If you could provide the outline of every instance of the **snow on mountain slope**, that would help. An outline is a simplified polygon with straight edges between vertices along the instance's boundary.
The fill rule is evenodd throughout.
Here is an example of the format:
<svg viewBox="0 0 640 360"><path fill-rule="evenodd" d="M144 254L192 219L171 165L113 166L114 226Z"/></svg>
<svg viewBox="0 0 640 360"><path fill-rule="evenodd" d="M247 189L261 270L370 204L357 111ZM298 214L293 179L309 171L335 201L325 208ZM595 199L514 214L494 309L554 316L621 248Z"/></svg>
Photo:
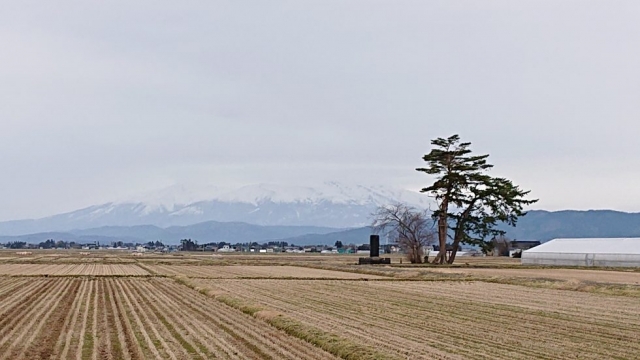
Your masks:
<svg viewBox="0 0 640 360"><path fill-rule="evenodd" d="M212 185L182 184L177 184L158 190L146 192L133 197L123 198L115 201L113 205L134 204L141 204L140 210L145 213L151 213L155 211L179 211L182 206L201 201L213 200L221 194L225 193L228 189Z"/></svg>
<svg viewBox="0 0 640 360"><path fill-rule="evenodd" d="M400 201L421 208L429 208L430 198L424 194L402 189L393 189L383 186L348 185L335 182L328 182L315 186L288 186L272 184L251 185L231 190L213 186L196 186L176 185L130 198L41 219L0 223L0 235L17 235L47 231L64 231L106 226L154 225L164 227L176 225L183 226L211 220L226 222L232 221L263 225L306 225L342 228L363 226L370 224L370 215L378 206Z"/></svg>
<svg viewBox="0 0 640 360"><path fill-rule="evenodd" d="M423 205L427 203L426 195L404 190L391 190L382 186L345 185L335 182L326 182L318 186L313 187L293 186L287 186L271 184L262 184L246 186L223 194L212 199L222 202L234 202L247 203L255 205L268 201L276 203L313 203L327 202L337 204L348 204L361 205L372 204L381 205L396 201L405 201L415 205Z"/></svg>

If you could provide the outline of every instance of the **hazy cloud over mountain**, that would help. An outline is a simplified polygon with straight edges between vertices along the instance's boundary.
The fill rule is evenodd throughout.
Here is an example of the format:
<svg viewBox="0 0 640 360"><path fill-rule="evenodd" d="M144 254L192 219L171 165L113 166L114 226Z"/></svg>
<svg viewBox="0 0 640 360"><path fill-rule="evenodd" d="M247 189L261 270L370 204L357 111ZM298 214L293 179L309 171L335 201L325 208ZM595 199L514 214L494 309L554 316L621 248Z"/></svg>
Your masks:
<svg viewBox="0 0 640 360"><path fill-rule="evenodd" d="M508 176L540 198L537 208L612 208L639 212L640 145L640 101L640 4L636 1L599 2L589 1L359 1L216 1L2 2L0 11L0 220L43 216L110 201L178 183L193 182L235 187L256 183L299 184L328 180L350 183L382 183L416 189L428 181L415 171L432 138L459 133L480 152L489 152L497 174Z"/></svg>

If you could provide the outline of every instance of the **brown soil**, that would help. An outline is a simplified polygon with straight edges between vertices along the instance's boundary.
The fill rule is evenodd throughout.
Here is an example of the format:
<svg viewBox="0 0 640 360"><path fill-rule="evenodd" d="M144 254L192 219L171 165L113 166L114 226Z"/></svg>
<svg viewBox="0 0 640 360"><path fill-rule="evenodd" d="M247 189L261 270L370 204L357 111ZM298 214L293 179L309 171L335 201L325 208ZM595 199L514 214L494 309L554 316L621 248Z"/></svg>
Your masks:
<svg viewBox="0 0 640 360"><path fill-rule="evenodd" d="M3 300L0 309L5 315L0 318L0 359L47 359L51 358L100 359L127 359L162 358L179 360L219 358L224 359L336 359L333 356L309 344L275 329L263 322L168 279L114 278L38 278L29 282L13 278L0 278L0 296ZM17 289L14 296L7 294L10 289Z"/></svg>
<svg viewBox="0 0 640 360"><path fill-rule="evenodd" d="M150 274L145 269L133 264L52 264L48 263L38 264L16 264L4 263L0 265L0 275L35 275L74 276L82 275L93 276L111 276L116 275L139 276L145 276Z"/></svg>
<svg viewBox="0 0 640 360"><path fill-rule="evenodd" d="M409 358L479 359L581 358L585 359L622 358L635 358L640 351L640 309L637 298L630 298L479 282L377 282L278 280L195 280L198 286L207 286L268 310L277 311L300 322L314 326L328 332L338 332L343 336L385 352Z"/></svg>
<svg viewBox="0 0 640 360"><path fill-rule="evenodd" d="M429 271L448 274L453 274L451 273L485 276L520 277L527 278L541 278L558 280L588 282L601 283L617 284L640 285L640 272L630 272L602 270L572 269L550 269L546 268L542 269L518 269L462 268L443 268L441 269L430 269Z"/></svg>
<svg viewBox="0 0 640 360"><path fill-rule="evenodd" d="M212 266L200 265L196 266L182 265L154 265L148 267L153 271L159 274L168 275L178 275L190 277L217 278L225 279L242 278L302 278L325 279L378 279L383 277L374 275L338 271L292 266L246 266L242 265L226 266Z"/></svg>

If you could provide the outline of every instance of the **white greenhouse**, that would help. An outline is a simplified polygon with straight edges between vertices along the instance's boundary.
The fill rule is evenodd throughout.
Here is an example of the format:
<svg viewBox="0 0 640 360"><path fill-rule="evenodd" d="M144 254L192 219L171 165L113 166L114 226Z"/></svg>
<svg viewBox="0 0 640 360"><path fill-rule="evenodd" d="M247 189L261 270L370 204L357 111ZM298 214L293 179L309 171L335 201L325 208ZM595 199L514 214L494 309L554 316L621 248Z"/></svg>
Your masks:
<svg viewBox="0 0 640 360"><path fill-rule="evenodd" d="M640 267L640 238L585 238L581 239L555 239L530 249L522 252L521 263L527 265L545 265L578 266L623 267Z"/></svg>

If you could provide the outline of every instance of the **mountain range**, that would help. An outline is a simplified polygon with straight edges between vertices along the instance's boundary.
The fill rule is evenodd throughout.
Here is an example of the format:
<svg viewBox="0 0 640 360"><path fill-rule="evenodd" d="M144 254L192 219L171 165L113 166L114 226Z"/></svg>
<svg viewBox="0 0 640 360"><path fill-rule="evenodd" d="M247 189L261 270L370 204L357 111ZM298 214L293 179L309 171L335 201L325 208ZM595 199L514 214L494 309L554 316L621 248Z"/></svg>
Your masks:
<svg viewBox="0 0 640 360"><path fill-rule="evenodd" d="M332 182L328 182L315 187L287 186L265 184L248 186L232 190L210 187L196 189L178 185L134 198L119 200L41 219L0 222L0 243L11 241L41 242L47 239L74 241L82 243L95 242L108 243L112 241L141 242L161 240L167 243L176 243L183 238L191 238L200 242L245 242L284 241L301 245L312 244L333 244L337 239L345 243L367 243L371 213L379 206L402 201L418 208L430 208L430 198L417 192L380 186L353 186ZM640 237L640 213L627 213L608 210L573 211L555 211L533 210L520 219L516 228L504 228L511 239L544 241L559 237Z"/></svg>
<svg viewBox="0 0 640 360"><path fill-rule="evenodd" d="M339 240L346 244L351 243L359 244L366 243L371 232L369 226L345 229L308 226L257 225L239 222L223 222L210 221L186 226L174 226L163 228L153 225L119 226L109 226L87 229L78 229L65 232L45 232L13 236L0 236L0 244L12 241L23 241L29 243L38 243L49 239L91 243L95 242L108 243L118 241L139 243L160 240L167 244L177 244L181 238L192 238L200 243L215 242L250 242L285 241L291 244L301 245L320 244L332 245ZM536 240L545 241L555 238L588 237L640 237L640 213L628 213L605 210L575 211L571 210L552 212L540 210L533 210L518 221L518 227L504 227L509 238L519 240Z"/></svg>
<svg viewBox="0 0 640 360"><path fill-rule="evenodd" d="M38 243L49 239L80 243L91 243L98 242L102 244L108 244L118 241L134 243L143 243L151 241L160 241L166 244L178 244L181 239L186 238L197 240L199 244L215 242L228 242L232 243L247 242L288 241L286 239L299 237L310 234L318 236L331 233L341 233L342 229L308 226L265 226L236 222L223 222L210 221L186 226L174 226L166 228L162 228L152 225L124 226L109 226L90 229L74 230L67 232L46 232L13 236L0 236L0 243L19 241L30 243ZM304 245L311 244L312 242L301 240L295 244ZM361 242L366 242L366 238Z"/></svg>
<svg viewBox="0 0 640 360"><path fill-rule="evenodd" d="M186 226L209 221L226 222L242 222L258 225L314 226L338 228L350 228L366 226L370 223L370 215L378 206L400 201L422 208L429 207L430 197L417 192L380 186L347 185L334 182L326 182L315 187L287 186L268 184L251 185L232 190L209 186L194 189L183 185L177 185L138 197L111 202L45 218L0 222L0 235L20 235L52 231L61 232L110 226L125 226L152 225L163 228L174 226Z"/></svg>
<svg viewBox="0 0 640 360"><path fill-rule="evenodd" d="M640 213L630 213L608 210L598 210L578 211L574 210L554 211L535 210L529 211L527 215L518 220L517 227L513 228L504 228L509 238L524 240L538 240L545 241L556 238L590 238L599 237L603 238L618 237L640 237Z"/></svg>

